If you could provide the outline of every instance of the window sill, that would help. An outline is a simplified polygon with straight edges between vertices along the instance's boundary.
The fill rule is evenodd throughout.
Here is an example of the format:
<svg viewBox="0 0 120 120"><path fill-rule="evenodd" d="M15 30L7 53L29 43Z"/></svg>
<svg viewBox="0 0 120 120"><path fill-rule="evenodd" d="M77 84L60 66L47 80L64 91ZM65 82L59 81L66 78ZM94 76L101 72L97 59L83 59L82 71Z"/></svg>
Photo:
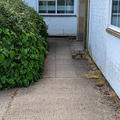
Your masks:
<svg viewBox="0 0 120 120"><path fill-rule="evenodd" d="M44 17L76 17L78 16L74 14L66 15L62 15L64 14L60 15L61 14L57 15L56 14L52 15L48 15L38 14Z"/></svg>
<svg viewBox="0 0 120 120"><path fill-rule="evenodd" d="M120 32L116 30L111 28L107 28L106 31L114 36L118 38L120 38Z"/></svg>

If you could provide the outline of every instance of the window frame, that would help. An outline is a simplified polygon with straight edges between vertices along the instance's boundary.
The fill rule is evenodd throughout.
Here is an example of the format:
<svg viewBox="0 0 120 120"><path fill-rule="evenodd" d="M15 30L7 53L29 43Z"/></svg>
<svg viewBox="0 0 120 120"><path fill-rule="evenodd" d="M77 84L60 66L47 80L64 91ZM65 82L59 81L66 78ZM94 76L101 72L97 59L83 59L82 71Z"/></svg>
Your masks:
<svg viewBox="0 0 120 120"><path fill-rule="evenodd" d="M76 15L76 11L75 7L76 9L75 5L76 7L75 0L74 1L74 9L73 13L57 13L57 0L55 0L56 2L55 1L55 6L56 10L55 8L55 13L39 13L39 1L43 1L41 0L37 0L37 11L39 15L46 16L75 16Z"/></svg>
<svg viewBox="0 0 120 120"><path fill-rule="evenodd" d="M108 20L109 25L108 23L108 29L110 29L115 32L116 31L118 33L120 33L120 27L118 27L114 25L112 25L112 11L113 3L112 5L113 0L110 0L110 2L109 7L110 5L109 9L110 7L109 12L109 20L108 18L109 22Z"/></svg>

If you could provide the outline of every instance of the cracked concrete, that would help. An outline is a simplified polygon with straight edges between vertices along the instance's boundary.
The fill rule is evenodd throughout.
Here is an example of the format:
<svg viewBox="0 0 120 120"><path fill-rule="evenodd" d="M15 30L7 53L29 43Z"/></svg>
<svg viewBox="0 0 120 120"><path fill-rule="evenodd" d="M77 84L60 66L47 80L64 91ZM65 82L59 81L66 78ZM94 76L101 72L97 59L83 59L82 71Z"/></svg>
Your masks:
<svg viewBox="0 0 120 120"><path fill-rule="evenodd" d="M48 61L45 66L45 74L43 78L33 86L31 86L28 88L19 88L16 92L16 89L14 89L6 91L0 91L0 120L118 120L115 116L115 111L109 105L105 104L105 99L102 98L100 93L94 87L94 81L92 80L84 79L80 76L86 73L90 70L89 64L84 60L72 60L71 55L70 45L70 41L66 39L62 38L50 38L52 39L48 39L51 47L50 52L48 56ZM10 105L9 109L8 110L9 103Z"/></svg>

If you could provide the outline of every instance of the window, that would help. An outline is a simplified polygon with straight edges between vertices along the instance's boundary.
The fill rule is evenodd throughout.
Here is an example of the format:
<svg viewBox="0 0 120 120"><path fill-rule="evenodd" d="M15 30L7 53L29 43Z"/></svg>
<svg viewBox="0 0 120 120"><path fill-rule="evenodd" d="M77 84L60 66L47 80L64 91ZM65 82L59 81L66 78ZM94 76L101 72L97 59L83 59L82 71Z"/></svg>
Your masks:
<svg viewBox="0 0 120 120"><path fill-rule="evenodd" d="M111 21L111 25L118 27L120 27L120 0L112 0L112 10Z"/></svg>
<svg viewBox="0 0 120 120"><path fill-rule="evenodd" d="M108 20L110 20L108 28L107 27L106 31L116 37L120 38L120 0L110 0L110 19Z"/></svg>
<svg viewBox="0 0 120 120"><path fill-rule="evenodd" d="M52 14L74 14L74 0L39 0L39 13L42 14L49 14L47 15Z"/></svg>

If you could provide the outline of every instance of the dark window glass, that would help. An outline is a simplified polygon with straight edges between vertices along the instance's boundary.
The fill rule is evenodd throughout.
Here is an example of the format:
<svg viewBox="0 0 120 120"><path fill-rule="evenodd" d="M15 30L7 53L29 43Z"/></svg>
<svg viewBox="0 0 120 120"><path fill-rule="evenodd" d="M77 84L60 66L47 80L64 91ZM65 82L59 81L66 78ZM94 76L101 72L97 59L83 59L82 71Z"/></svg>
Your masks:
<svg viewBox="0 0 120 120"><path fill-rule="evenodd" d="M50 1L39 1L39 13L55 13L55 1L51 0L53 1L48 0Z"/></svg>
<svg viewBox="0 0 120 120"><path fill-rule="evenodd" d="M65 13L66 11L66 0L57 0L57 13Z"/></svg>
<svg viewBox="0 0 120 120"><path fill-rule="evenodd" d="M57 13L74 13L74 0L57 0Z"/></svg>
<svg viewBox="0 0 120 120"><path fill-rule="evenodd" d="M74 0L66 0L66 13L74 13Z"/></svg>
<svg viewBox="0 0 120 120"><path fill-rule="evenodd" d="M47 1L39 1L39 13L48 13L48 8Z"/></svg>
<svg viewBox="0 0 120 120"><path fill-rule="evenodd" d="M113 0L112 3L112 13L111 24L115 26L120 27L120 0Z"/></svg>
<svg viewBox="0 0 120 120"><path fill-rule="evenodd" d="M48 13L55 13L55 1L48 1Z"/></svg>

